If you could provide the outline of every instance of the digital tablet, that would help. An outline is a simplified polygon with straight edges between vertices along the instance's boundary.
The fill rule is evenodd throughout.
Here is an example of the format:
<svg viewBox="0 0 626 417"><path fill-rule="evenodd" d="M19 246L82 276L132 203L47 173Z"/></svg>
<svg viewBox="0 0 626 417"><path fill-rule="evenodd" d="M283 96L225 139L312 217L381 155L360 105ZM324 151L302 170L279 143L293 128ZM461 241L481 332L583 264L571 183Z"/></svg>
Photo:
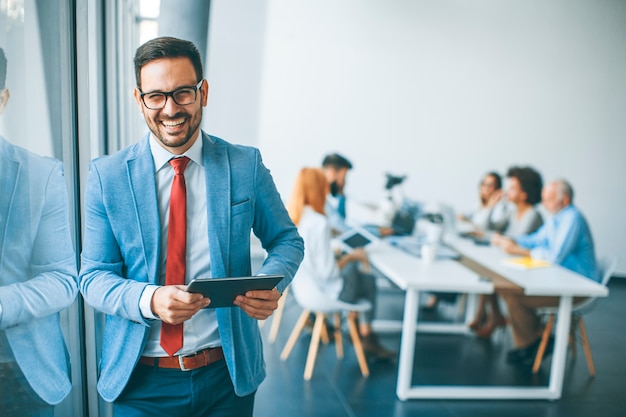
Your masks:
<svg viewBox="0 0 626 417"><path fill-rule="evenodd" d="M359 228L355 228L348 231L339 236L338 239L341 246L344 251L349 252L357 248L364 247L379 239L364 229Z"/></svg>
<svg viewBox="0 0 626 417"><path fill-rule="evenodd" d="M211 299L211 303L205 308L234 307L233 303L237 295L242 295L251 290L271 290L283 279L284 275L267 275L263 276L234 277L224 278L198 278L191 281L186 289L189 292L196 293L200 293Z"/></svg>

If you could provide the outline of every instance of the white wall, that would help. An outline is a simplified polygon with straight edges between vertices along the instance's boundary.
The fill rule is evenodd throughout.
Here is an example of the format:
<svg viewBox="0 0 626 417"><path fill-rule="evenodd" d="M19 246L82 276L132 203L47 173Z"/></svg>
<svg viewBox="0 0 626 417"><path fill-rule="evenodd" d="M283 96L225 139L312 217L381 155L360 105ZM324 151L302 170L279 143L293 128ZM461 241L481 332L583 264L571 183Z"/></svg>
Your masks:
<svg viewBox="0 0 626 417"><path fill-rule="evenodd" d="M383 197L384 172L409 175L404 192L415 199L447 202L463 210L475 205L478 180L485 171L494 169L503 172L512 164L532 164L547 180L564 176L575 185L575 202L587 216L597 242L597 253L621 256L620 274L626 273L626 150L626 3L622 1L560 0L476 0L472 1L382 0L266 0L264 12L255 0L214 1L210 25L225 27L239 39L249 38L248 46L238 41L235 50L217 46L217 34L210 41L209 76L215 90L219 84L231 86L261 74L259 90L249 83L250 91L212 96L207 129L235 142L257 144L284 197L288 198L296 171L304 165L319 165L324 154L335 150L348 156L355 166L349 177L348 194L355 200L377 202ZM240 13L246 4L255 4L262 24L250 25L250 15ZM238 56L256 56L262 67L238 65ZM238 124L258 119L258 129L244 132ZM257 114L250 110L250 103L259 103ZM261 60L257 57L259 44L264 46ZM217 109L229 109L216 120ZM237 118L246 108L245 120Z"/></svg>

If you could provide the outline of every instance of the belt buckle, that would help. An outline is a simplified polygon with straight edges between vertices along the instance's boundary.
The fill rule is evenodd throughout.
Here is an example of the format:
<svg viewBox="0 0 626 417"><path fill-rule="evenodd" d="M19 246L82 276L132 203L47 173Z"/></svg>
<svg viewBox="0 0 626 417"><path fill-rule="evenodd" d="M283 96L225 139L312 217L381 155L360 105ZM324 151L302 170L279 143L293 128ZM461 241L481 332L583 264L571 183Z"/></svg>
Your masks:
<svg viewBox="0 0 626 417"><path fill-rule="evenodd" d="M186 371L190 371L193 369L187 369L184 364L184 358L188 356L178 355L179 364L181 371L188 372ZM193 356L192 354L191 356Z"/></svg>

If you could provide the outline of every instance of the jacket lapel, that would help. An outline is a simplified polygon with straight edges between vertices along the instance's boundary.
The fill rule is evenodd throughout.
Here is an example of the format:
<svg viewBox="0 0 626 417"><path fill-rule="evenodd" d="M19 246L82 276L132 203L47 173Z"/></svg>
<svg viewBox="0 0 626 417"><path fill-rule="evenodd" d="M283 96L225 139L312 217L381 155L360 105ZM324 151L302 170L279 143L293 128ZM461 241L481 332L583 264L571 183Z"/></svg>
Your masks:
<svg viewBox="0 0 626 417"><path fill-rule="evenodd" d="M143 248L148 270L148 278L151 283L158 284L158 263L160 251L160 227L155 177L154 164L147 137L137 144L137 157L127 160L128 173L140 231L138 239L142 239Z"/></svg>
<svg viewBox="0 0 626 417"><path fill-rule="evenodd" d="M9 218L10 210L15 197L15 191L20 167L20 163L14 159L12 149L5 143L0 142L0 158L1 162L0 177L0 267L2 266L4 246L9 243L6 235Z"/></svg>
<svg viewBox="0 0 626 417"><path fill-rule="evenodd" d="M213 277L224 277L230 275L226 265L229 258L230 216L230 169L227 151L225 146L203 132L203 158L206 174L207 214L207 221L211 260L211 268Z"/></svg>

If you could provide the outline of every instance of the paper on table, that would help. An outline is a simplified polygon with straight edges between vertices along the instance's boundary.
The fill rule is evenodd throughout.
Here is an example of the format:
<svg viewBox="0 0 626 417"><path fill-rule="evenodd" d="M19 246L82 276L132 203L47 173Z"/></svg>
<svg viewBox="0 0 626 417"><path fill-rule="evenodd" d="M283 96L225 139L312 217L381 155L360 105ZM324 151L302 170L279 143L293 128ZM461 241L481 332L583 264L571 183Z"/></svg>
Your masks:
<svg viewBox="0 0 626 417"><path fill-rule="evenodd" d="M540 268L547 267L551 265L549 262L543 260L535 259L528 257L517 257L513 258L509 258L504 260L503 262L505 265L517 268L525 269Z"/></svg>

